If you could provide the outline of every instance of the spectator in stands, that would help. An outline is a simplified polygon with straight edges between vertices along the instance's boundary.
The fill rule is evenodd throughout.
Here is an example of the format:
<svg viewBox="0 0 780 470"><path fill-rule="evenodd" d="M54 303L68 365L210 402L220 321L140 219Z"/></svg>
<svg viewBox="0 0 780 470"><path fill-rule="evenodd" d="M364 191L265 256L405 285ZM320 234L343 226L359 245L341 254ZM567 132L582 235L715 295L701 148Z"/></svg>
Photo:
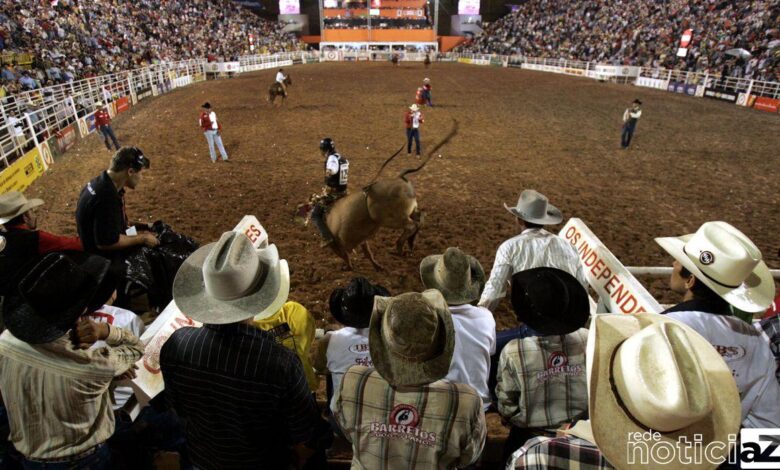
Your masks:
<svg viewBox="0 0 780 470"><path fill-rule="evenodd" d="M10 63L5 64L5 65L0 73L0 77L5 80L9 82L14 82L18 79L14 69L14 65Z"/></svg>
<svg viewBox="0 0 780 470"><path fill-rule="evenodd" d="M103 135L104 143L110 152L112 149L108 139L110 138L117 152L120 150L120 146L114 133L111 124L111 118L107 109L100 100L95 103L95 124L102 136Z"/></svg>
<svg viewBox="0 0 780 470"><path fill-rule="evenodd" d="M9 295L14 292L20 278L46 254L59 251L84 251L81 242L78 238L60 236L41 230L37 230L37 220L36 209L44 204L40 199L26 199L24 195L16 190L0 195L0 223L5 230L2 234L5 243L4 249L0 250L0 296Z"/></svg>
<svg viewBox="0 0 780 470"><path fill-rule="evenodd" d="M780 386L775 379L776 364L766 337L749 324L733 316L730 309L734 308L747 312L763 312L771 303L775 293L774 279L762 259L761 252L750 239L736 228L724 222L706 222L695 233L678 237L656 238L656 242L675 259L670 284L672 290L683 295L683 302L662 313L691 327L709 341L719 352L732 370L742 399L742 426L748 428L780 428Z"/></svg>
<svg viewBox="0 0 780 470"><path fill-rule="evenodd" d="M167 400L186 423L187 444L193 464L199 468L285 468L305 462L314 454L313 468L324 467L324 448L329 445L330 427L322 418L308 386L300 361L293 352L278 344L269 333L255 327L252 317L277 312L286 301L289 290L289 271L274 245L257 251L244 234L226 231L217 242L201 247L186 260L177 274L173 289L174 300L183 313L205 324L202 328L185 327L178 330L165 342L160 354L160 363L165 383Z"/></svg>
<svg viewBox="0 0 780 470"><path fill-rule="evenodd" d="M486 435L485 417L480 397L470 386L441 380L449 371L454 348L455 334L450 313L442 294L435 290L427 290L422 293L407 293L394 297L377 297L369 328L370 353L376 370L362 366L353 366L345 373L336 403L336 418L344 434L353 445L353 468L393 468L399 466L422 468L445 468L464 467L475 463L482 452Z"/></svg>
<svg viewBox="0 0 780 470"><path fill-rule="evenodd" d="M642 103L639 99L635 99L630 108L626 108L623 115L623 125L621 137L621 145L623 149L627 149L629 146L636 128L638 121L642 114L641 107Z"/></svg>
<svg viewBox="0 0 780 470"><path fill-rule="evenodd" d="M124 329L79 318L104 304L117 286L109 274L109 261L91 254L77 261L61 254L52 253L43 258L20 282L17 295L6 298L3 315L7 329L0 337L0 386L9 416L11 431L10 439L18 452L22 455L24 468L42 468L55 463L63 468L111 469L110 454L106 442L113 434L115 426L111 402L110 386L115 377L131 377L133 364L142 357L144 348L139 339ZM87 349L97 341L103 341L108 345L95 349Z"/></svg>
<svg viewBox="0 0 780 470"><path fill-rule="evenodd" d="M19 78L19 82L23 90L32 90L38 87L36 80L31 77L28 71L23 71L21 77Z"/></svg>
<svg viewBox="0 0 780 470"><path fill-rule="evenodd" d="M584 327L589 319L589 302L587 292L571 274L558 269L542 267L519 272L512 276L512 306L519 321L530 326L541 335L512 340L501 353L498 369L496 393L498 400L498 409L503 419L512 426L504 450L504 460L528 440L536 436L554 437L556 429L588 410L585 362L587 331Z"/></svg>
<svg viewBox="0 0 780 470"><path fill-rule="evenodd" d="M215 149L215 143L218 148L223 161L228 162L228 156L223 145L220 133L222 128L221 124L217 120L217 116L209 102L205 102L202 106L199 122L201 128L207 141L209 147L210 157L214 164L217 160Z"/></svg>
<svg viewBox="0 0 780 470"><path fill-rule="evenodd" d="M24 131L25 125L24 121L14 116L8 116L8 120L9 134L13 136L15 146L23 153L27 146L27 138Z"/></svg>
<svg viewBox="0 0 780 470"><path fill-rule="evenodd" d="M329 308L332 316L345 327L334 331L327 332L325 336L314 344L311 353L311 362L319 373L330 375L332 385L328 391L329 404L331 412L335 412L335 392L339 390L345 373L352 365L373 366L368 348L368 328L373 308L375 296L390 297L389 291L380 285L372 284L365 277L356 277L344 288L333 289L329 299Z"/></svg>
<svg viewBox="0 0 780 470"><path fill-rule="evenodd" d="M443 255L432 255L423 259L420 265L420 275L425 289L436 289L441 292L450 310L455 333L455 346L448 374L444 378L454 383L467 384L479 394L486 409L491 403L488 381L491 355L495 354L496 340L496 322L491 312L484 308L473 305L479 298L485 283L485 273L479 261L474 256L468 256L457 248L448 248Z"/></svg>
<svg viewBox="0 0 780 470"><path fill-rule="evenodd" d="M420 127L424 120L423 116L419 109L419 106L415 103L410 106L404 117L407 137L407 153L411 155L412 141L414 139L416 151L416 156L420 157L421 153L420 136Z"/></svg>

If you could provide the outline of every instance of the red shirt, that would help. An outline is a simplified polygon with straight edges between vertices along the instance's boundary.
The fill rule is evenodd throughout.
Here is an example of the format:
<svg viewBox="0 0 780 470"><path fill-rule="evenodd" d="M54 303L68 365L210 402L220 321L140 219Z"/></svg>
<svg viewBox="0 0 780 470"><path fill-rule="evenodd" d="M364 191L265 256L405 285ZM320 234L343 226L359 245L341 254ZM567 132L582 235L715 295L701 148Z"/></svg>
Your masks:
<svg viewBox="0 0 780 470"><path fill-rule="evenodd" d="M212 125L209 117L209 113L205 112L201 112L199 119L199 123L201 128L204 132L207 131L212 130Z"/></svg>
<svg viewBox="0 0 780 470"><path fill-rule="evenodd" d="M407 111L404 117L405 125L407 129L413 128L412 127L412 123L413 113L410 109L410 111ZM424 120L422 113L420 113L419 120L419 124L423 124Z"/></svg>
<svg viewBox="0 0 780 470"><path fill-rule="evenodd" d="M40 230L38 230L38 254L42 255L53 252L64 251L83 251L83 247L81 241L78 237L67 237L55 235L51 233ZM20 224L12 227L6 227L9 229L30 230L26 224Z"/></svg>
<svg viewBox="0 0 780 470"><path fill-rule="evenodd" d="M105 108L101 108L101 109L95 112L95 123L97 127L102 127L111 125L111 120L110 116L108 112Z"/></svg>

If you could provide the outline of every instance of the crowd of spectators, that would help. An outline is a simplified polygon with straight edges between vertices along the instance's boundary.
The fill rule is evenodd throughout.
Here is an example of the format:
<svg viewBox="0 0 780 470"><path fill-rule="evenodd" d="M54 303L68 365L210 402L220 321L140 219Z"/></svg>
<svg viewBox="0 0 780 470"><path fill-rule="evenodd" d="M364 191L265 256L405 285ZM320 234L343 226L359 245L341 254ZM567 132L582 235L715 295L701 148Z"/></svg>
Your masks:
<svg viewBox="0 0 780 470"><path fill-rule="evenodd" d="M38 0L25 2L0 1L0 51L13 62L15 56L31 57L29 64L6 63L1 73L0 94L11 94L19 91L87 77L124 71L157 62L211 57L233 57L250 52L249 35L253 35L257 53L294 50L301 47L294 35L282 32L283 24L266 20L229 0L142 0L131 2L115 0L62 0L55 2Z"/></svg>
<svg viewBox="0 0 780 470"><path fill-rule="evenodd" d="M125 286L124 268L135 250L163 250L171 241L142 226L129 227L123 197L142 183L151 161L136 147L122 147L112 158L110 167L83 187L75 215L79 237L62 237L36 229L36 209L45 203L13 191L0 196L0 291L5 332L0 335L0 440L0 466L8 468L147 468L172 454L178 468L327 468L327 449L339 438L352 445L352 468L477 468L487 440L486 414L497 412L510 431L503 457L509 468L629 468L625 448L635 431L653 429L659 438L686 447L665 464L681 469L686 458L744 428L780 428L780 381L776 379L777 364L768 334L776 341L780 319L772 276L753 242L726 222L706 222L693 234L655 239L674 261L669 286L683 301L661 313L592 314L586 274L574 245L545 228L563 222L563 213L536 190L524 190L513 207L503 204L516 222L516 232L499 246L488 276L478 259L455 247L420 259L418 292L391 292L361 276L333 289L327 300L333 320L327 332L315 340L315 320L304 306L289 299L291 270L264 230L227 231L214 243L191 249L170 283L174 303L146 328L157 333L139 340L145 326L129 308L142 305ZM135 363L141 359L146 370L162 372L165 388L139 413L126 380L136 378ZM521 327L497 332L495 309L508 297ZM712 469L729 454L727 445L705 454L710 463L696 468ZM328 383L326 404L315 400L322 377ZM164 336L161 325L176 326Z"/></svg>
<svg viewBox="0 0 780 470"><path fill-rule="evenodd" d="M507 15L483 27L484 31L460 49L464 52L526 55L530 57L563 59L708 72L767 81L778 81L780 70L780 0L760 0L749 2L721 0L678 0L643 2L632 2L625 0L589 0L574 2L563 0L529 0ZM683 32L692 28L693 34L686 58L678 58L676 54ZM752 57L739 58L726 54L730 49L746 49Z"/></svg>

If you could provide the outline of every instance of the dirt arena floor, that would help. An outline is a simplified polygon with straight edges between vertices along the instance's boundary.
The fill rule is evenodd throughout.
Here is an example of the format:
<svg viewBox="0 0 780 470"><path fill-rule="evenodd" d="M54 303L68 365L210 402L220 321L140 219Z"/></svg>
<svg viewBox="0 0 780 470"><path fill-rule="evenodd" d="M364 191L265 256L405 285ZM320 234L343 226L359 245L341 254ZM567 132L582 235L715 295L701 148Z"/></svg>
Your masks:
<svg viewBox="0 0 780 470"><path fill-rule="evenodd" d="M344 284L354 273L341 271L342 262L329 252L320 251L316 229L295 224L293 209L322 187L322 160L317 149L320 138L333 136L341 153L350 160L350 186L354 191L372 179L382 162L405 142L403 115L423 77L432 78L434 109L424 109L423 150L449 132L454 118L460 122L460 133L412 180L426 217L414 256L402 258L390 254L397 233L382 230L372 242L376 257L388 270L377 274L361 254L355 255L356 271L384 284L393 294L422 289L417 268L423 256L442 252L452 245L476 256L489 272L498 244L517 233L514 219L502 206L513 203L524 188L538 189L568 217L580 217L625 265L669 266L672 262L652 238L693 232L706 220L725 220L740 228L757 243L770 267L779 267L777 226L780 204L777 180L780 163L780 117L719 102L646 89L536 72L454 64L436 64L430 69L408 64L396 69L384 63L327 63L288 68L294 80L286 106L273 108L264 100L275 70L193 85L142 103L114 121L114 129L122 144L140 146L153 162L139 188L126 196L131 221L148 222L161 219L204 243L213 241L247 214L257 215L293 272L290 297L308 306L322 326L330 321L326 304L331 289ZM40 216L42 228L74 235L74 207L83 184L107 167L111 155L96 135L82 141L27 192L47 201ZM197 125L199 105L210 100L224 128L222 136L233 163L210 163L205 140ZM622 112L635 97L644 101L644 111L630 151L619 148ZM650 279L645 282L663 303L679 301L666 287L667 279ZM420 162L402 153L384 174L393 175ZM498 325L510 326L514 321L504 304Z"/></svg>

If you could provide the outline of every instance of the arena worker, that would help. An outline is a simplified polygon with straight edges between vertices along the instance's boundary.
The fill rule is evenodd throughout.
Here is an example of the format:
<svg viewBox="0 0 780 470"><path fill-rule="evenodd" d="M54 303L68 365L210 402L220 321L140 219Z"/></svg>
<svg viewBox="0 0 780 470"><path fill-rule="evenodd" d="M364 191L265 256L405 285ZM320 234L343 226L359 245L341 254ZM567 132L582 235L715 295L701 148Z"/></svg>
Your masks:
<svg viewBox="0 0 780 470"><path fill-rule="evenodd" d="M483 268L475 257L467 255L458 248L449 247L442 255L430 255L422 260L419 269L422 282L426 289L436 289L441 292L450 310L456 338L452 361L445 380L470 385L480 396L486 410L492 404L488 384L491 355L495 354L496 340L496 322L491 312L483 307L475 306L484 287L486 278Z"/></svg>
<svg viewBox="0 0 780 470"><path fill-rule="evenodd" d="M621 145L623 149L627 149L629 146L636 128L636 126L642 114L641 107L642 103L639 99L635 99L632 103L632 106L624 111L623 118L623 125L621 137Z"/></svg>
<svg viewBox="0 0 780 470"><path fill-rule="evenodd" d="M355 365L345 373L336 401L336 419L344 434L352 444L353 455L352 468L452 468L469 466L477 461L485 444L486 432L485 416L479 394L467 385L441 380L448 374L455 344L455 334L451 315L444 299L439 291L431 289L420 293L407 293L394 297L376 297L369 328L369 346L374 368Z"/></svg>
<svg viewBox="0 0 780 470"><path fill-rule="evenodd" d="M199 125L205 136L208 144L211 159L212 163L216 163L217 157L215 150L215 143L219 151L223 162L230 162L223 144L220 133L222 129L222 125L218 122L216 113L213 111L210 103L207 102L202 105L201 113L199 117Z"/></svg>
<svg viewBox="0 0 780 470"><path fill-rule="evenodd" d="M311 459L310 468L325 468L325 447L330 445L332 435L328 423L323 419L310 390L300 361L294 352L276 342L272 334L254 326L254 320L269 317L280 310L286 301L289 291L289 268L273 244L257 251L244 233L224 232L218 241L199 248L183 263L176 276L173 288L174 301L184 314L204 324L202 328L184 327L174 332L161 348L160 363L166 389L166 400L187 424L185 431L189 453L194 466L203 469L244 468L298 468Z"/></svg>
<svg viewBox="0 0 780 470"><path fill-rule="evenodd" d="M757 247L746 235L727 222L705 222L695 233L681 236L655 238L656 242L674 258L673 271L669 282L672 290L683 295L683 302L663 312L667 316L686 324L698 332L715 347L732 370L741 396L742 414L742 426L746 428L780 428L780 385L775 378L776 364L767 336L750 324L734 316L731 308L753 313L764 312L771 303L775 294L774 280Z"/></svg>
<svg viewBox="0 0 780 470"><path fill-rule="evenodd" d="M324 174L325 186L321 195L317 196L313 202L314 208L310 217L319 231L323 239L321 247L330 246L334 241L333 235L328 228L325 218L329 207L339 199L347 195L349 168L349 162L337 152L335 143L332 138L324 138L319 145L322 156L325 157Z"/></svg>
<svg viewBox="0 0 780 470"><path fill-rule="evenodd" d="M111 118L108 111L101 101L97 101L95 104L96 109L94 114L95 120L95 125L104 138L104 143L110 152L112 149L108 139L110 138L116 150L120 150L120 146L114 133L111 124Z"/></svg>
<svg viewBox="0 0 780 470"><path fill-rule="evenodd" d="M587 292L571 274L554 268L541 267L515 273L512 278L512 306L518 320L536 331L541 335L511 340L501 352L498 368L496 392L498 409L503 419L511 425L510 433L505 443L504 460L531 438L538 436L555 437L556 429L588 411L586 375L586 347L588 331L584 328L589 318L589 302Z"/></svg>
<svg viewBox="0 0 780 470"><path fill-rule="evenodd" d="M407 139L407 154L411 154L412 140L414 139L417 158L421 156L420 133L420 125L424 122L424 118L419 109L419 106L415 103L410 106L408 111L405 114L404 120L406 129Z"/></svg>
<svg viewBox="0 0 780 470"><path fill-rule="evenodd" d="M430 83L430 78L424 78L423 83L423 92L424 104L430 107L433 107L432 100L432 92L431 94L432 87Z"/></svg>

